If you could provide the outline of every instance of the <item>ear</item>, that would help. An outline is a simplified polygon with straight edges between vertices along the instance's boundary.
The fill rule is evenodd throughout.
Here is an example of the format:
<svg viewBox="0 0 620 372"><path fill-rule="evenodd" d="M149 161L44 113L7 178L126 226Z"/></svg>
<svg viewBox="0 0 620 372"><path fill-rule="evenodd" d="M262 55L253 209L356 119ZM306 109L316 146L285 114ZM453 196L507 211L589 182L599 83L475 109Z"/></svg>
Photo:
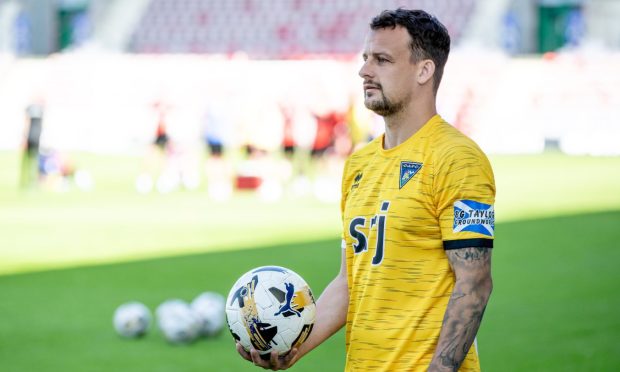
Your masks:
<svg viewBox="0 0 620 372"><path fill-rule="evenodd" d="M417 74L417 80L418 84L423 85L432 80L435 70L435 65L433 61L429 59L426 59L419 62Z"/></svg>

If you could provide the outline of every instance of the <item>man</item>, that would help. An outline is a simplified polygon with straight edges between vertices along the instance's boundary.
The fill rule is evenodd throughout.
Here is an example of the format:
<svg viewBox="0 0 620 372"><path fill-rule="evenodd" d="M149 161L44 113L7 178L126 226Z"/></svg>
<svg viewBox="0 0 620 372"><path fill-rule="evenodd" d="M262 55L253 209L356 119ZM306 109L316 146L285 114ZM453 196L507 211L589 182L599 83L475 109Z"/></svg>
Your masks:
<svg viewBox="0 0 620 372"><path fill-rule="evenodd" d="M342 185L343 247L340 273L327 287L317 302L317 317L314 329L306 342L280 359L273 352L269 361L262 360L254 349L246 353L238 346L239 353L263 368L286 369L346 324L346 371L476 371L480 369L476 348L472 347L492 288L491 273L491 250L493 243L495 186L490 164L479 147L436 114L435 98L449 50L450 41L446 28L424 11L399 9L383 12L372 20L364 51L364 63L359 73L363 80L366 107L385 118L385 133L351 156L346 162Z"/></svg>
<svg viewBox="0 0 620 372"><path fill-rule="evenodd" d="M40 142L42 130L44 107L44 102L42 98L37 98L33 103L27 106L26 111L26 116L27 120L26 125L25 147L23 151L20 182L21 187L25 189L38 185L39 179L39 168Z"/></svg>

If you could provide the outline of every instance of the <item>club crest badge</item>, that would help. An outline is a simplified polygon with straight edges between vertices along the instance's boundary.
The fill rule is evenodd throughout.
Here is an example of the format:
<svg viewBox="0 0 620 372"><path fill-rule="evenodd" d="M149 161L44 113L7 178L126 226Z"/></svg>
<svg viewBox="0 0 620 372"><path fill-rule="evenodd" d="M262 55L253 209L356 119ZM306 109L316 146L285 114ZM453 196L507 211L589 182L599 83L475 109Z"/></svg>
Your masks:
<svg viewBox="0 0 620 372"><path fill-rule="evenodd" d="M418 162L402 161L400 166L399 189L402 189L408 181L414 177L416 173L420 170L423 164Z"/></svg>

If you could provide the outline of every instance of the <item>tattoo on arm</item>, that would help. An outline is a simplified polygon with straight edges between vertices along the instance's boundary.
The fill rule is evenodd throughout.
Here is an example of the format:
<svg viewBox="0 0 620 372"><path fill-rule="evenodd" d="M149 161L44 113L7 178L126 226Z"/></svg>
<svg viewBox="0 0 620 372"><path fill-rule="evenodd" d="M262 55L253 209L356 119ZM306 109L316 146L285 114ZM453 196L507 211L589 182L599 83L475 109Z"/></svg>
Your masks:
<svg viewBox="0 0 620 372"><path fill-rule="evenodd" d="M491 255L490 248L478 247L472 247L470 248L465 248L446 251L448 256L450 260L451 265L458 264L465 264L470 263L473 261L479 261L487 259Z"/></svg>
<svg viewBox="0 0 620 372"><path fill-rule="evenodd" d="M470 348L473 343L481 322L492 287L490 270L491 252L490 248L471 247L446 251L451 266L456 276L456 283L445 313L439 340L436 351L428 371L439 370L458 371Z"/></svg>

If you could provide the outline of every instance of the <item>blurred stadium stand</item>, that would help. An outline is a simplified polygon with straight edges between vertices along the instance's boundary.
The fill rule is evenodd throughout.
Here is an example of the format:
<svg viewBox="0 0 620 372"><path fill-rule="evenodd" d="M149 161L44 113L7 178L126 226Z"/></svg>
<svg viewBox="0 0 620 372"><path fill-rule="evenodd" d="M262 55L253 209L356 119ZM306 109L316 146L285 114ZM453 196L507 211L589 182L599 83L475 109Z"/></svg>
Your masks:
<svg viewBox="0 0 620 372"><path fill-rule="evenodd" d="M456 45L473 43L492 49L501 48L512 54L525 54L550 51L584 42L595 42L612 49L620 49L620 1L613 0L311 0L48 0L0 0L0 51L20 55L47 55L58 51L86 46L108 50L139 53L209 53L228 54L242 52L254 58L294 58L316 55L357 53L369 20L381 10L400 6L425 9L436 15L448 28Z"/></svg>
<svg viewBox="0 0 620 372"><path fill-rule="evenodd" d="M296 0L152 0L146 10L139 25L132 37L130 50L139 53L208 53L225 54L244 52L252 57L265 58L280 58L303 57L315 54L354 54L359 52L370 19L380 11L404 5L426 9L443 21L457 44L475 5L475 0L420 0L416 1L378 0L343 1L323 0L308 1Z"/></svg>

